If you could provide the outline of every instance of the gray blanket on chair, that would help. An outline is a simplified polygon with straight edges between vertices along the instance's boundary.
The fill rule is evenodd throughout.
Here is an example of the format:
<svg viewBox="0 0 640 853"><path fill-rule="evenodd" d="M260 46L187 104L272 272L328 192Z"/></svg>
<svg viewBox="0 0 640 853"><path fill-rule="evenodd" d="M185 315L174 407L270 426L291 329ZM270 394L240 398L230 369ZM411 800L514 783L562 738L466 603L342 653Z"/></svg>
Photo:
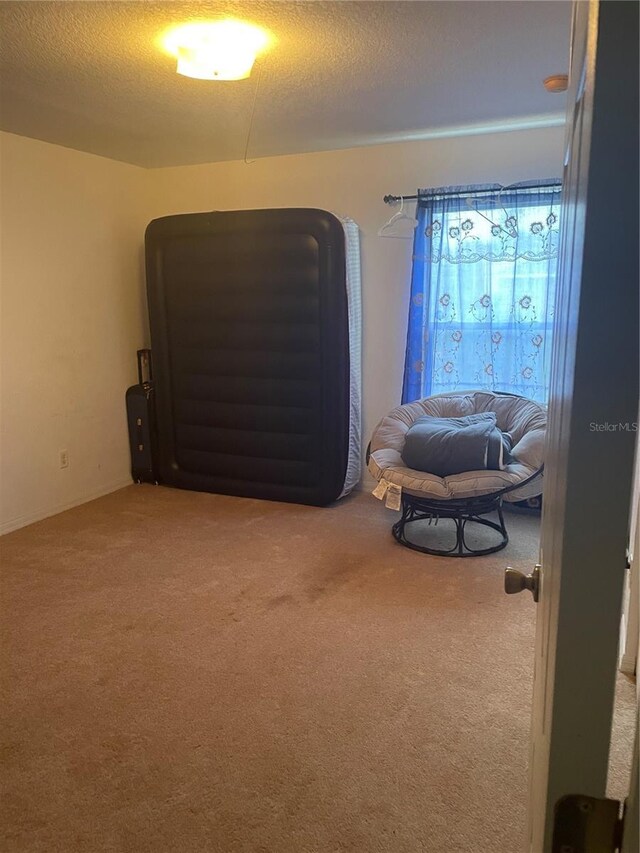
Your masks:
<svg viewBox="0 0 640 853"><path fill-rule="evenodd" d="M428 472L443 477L468 471L503 468L511 459L509 452L511 445L510 436L497 428L495 413L486 412L454 418L439 418L426 415L418 418L407 432L401 458L409 468Z"/></svg>

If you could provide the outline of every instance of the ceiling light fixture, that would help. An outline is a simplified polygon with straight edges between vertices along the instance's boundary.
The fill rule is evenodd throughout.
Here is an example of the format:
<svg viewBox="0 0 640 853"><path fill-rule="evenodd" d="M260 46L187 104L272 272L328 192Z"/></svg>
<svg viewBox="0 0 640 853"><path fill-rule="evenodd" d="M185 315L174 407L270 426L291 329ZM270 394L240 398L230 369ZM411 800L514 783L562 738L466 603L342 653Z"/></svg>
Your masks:
<svg viewBox="0 0 640 853"><path fill-rule="evenodd" d="M177 73L192 78L208 80L241 80L249 77L257 55L268 46L270 39L268 34L260 28L251 24L231 19L216 21L187 23L171 29L162 38L163 45L167 52L177 59Z"/></svg>
<svg viewBox="0 0 640 853"><path fill-rule="evenodd" d="M546 90L551 93L560 93L566 91L568 87L568 75L564 74L555 74L557 75L552 75L544 79L543 84Z"/></svg>

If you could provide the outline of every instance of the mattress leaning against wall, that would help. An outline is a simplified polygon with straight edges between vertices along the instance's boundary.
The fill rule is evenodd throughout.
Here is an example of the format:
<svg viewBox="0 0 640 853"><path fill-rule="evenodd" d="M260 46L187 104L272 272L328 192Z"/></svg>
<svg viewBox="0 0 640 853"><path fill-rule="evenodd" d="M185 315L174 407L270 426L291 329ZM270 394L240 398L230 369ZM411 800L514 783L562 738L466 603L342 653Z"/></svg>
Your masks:
<svg viewBox="0 0 640 853"><path fill-rule="evenodd" d="M146 231L146 273L157 405L159 479L167 486L324 506L349 492L360 479L360 270L357 226L350 220L341 221L326 211L305 208L201 213L165 217L151 222Z"/></svg>

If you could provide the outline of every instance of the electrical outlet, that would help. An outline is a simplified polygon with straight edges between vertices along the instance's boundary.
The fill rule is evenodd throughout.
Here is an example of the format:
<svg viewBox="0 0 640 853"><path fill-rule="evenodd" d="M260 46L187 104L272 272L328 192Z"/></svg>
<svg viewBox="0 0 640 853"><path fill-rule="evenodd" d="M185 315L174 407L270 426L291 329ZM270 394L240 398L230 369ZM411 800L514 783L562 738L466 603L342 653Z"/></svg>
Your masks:
<svg viewBox="0 0 640 853"><path fill-rule="evenodd" d="M59 466L61 469L69 467L69 454L67 450L61 450L59 453Z"/></svg>

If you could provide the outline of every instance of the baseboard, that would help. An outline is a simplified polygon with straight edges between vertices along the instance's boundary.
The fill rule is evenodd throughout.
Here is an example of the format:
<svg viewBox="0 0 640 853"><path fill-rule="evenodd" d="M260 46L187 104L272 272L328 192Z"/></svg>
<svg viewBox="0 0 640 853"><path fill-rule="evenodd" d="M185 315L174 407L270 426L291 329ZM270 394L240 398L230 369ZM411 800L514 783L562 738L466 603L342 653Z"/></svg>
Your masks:
<svg viewBox="0 0 640 853"><path fill-rule="evenodd" d="M636 673L637 665L637 656L633 654L624 653L619 660L619 669L622 673L633 677Z"/></svg>
<svg viewBox="0 0 640 853"><path fill-rule="evenodd" d="M0 524L0 536L11 532L78 506L104 496L132 484L131 478L125 480L118 480L111 483L71 501L55 505L52 507L42 508L31 513L14 518Z"/></svg>
<svg viewBox="0 0 640 853"><path fill-rule="evenodd" d="M634 608L637 608L637 602L634 598L635 594L632 580L633 572L637 570L637 566L633 564L625 573L623 593L622 612L620 623L620 631L618 661L618 670L627 675L635 675L637 667L638 648L637 609L634 615Z"/></svg>

